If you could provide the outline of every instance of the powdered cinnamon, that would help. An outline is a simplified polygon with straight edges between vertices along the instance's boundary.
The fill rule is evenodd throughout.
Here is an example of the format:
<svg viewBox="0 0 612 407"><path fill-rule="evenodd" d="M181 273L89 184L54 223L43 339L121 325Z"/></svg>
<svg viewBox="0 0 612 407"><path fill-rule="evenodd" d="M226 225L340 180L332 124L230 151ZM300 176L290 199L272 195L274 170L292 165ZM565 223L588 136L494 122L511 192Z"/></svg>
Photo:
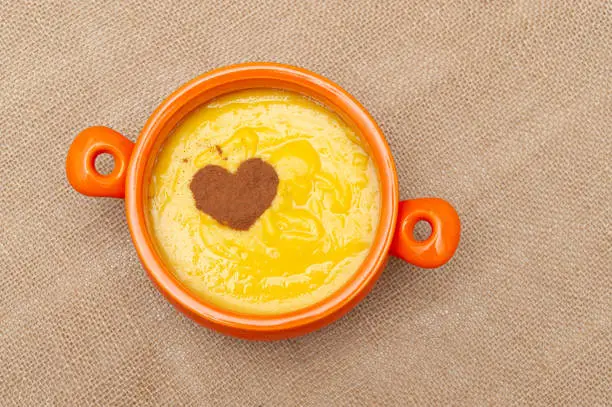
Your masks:
<svg viewBox="0 0 612 407"><path fill-rule="evenodd" d="M256 221L271 205L277 193L279 178L274 168L268 163L258 158L252 158L242 163L234 175L218 165L207 165L196 172L190 184L191 189L197 208L210 216L220 223L236 230L248 230Z"/></svg>

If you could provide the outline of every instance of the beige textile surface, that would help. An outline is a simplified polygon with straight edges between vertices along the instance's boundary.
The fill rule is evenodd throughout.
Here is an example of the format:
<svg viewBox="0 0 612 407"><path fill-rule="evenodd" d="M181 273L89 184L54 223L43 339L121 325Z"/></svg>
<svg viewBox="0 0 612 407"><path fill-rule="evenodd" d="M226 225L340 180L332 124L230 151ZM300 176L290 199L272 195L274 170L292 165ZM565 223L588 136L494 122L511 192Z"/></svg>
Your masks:
<svg viewBox="0 0 612 407"><path fill-rule="evenodd" d="M489 1L439 2L366 0L346 2L270 0L241 2L161 1L152 2L3 1L0 6L0 405L234 405L238 406L483 405L610 405L612 373L611 295L612 11L611 1ZM88 198L75 193L65 181L64 158L72 138L87 125L109 125L134 141L147 118L164 97L187 80L214 67L259 59L299 65L330 77L355 95L371 112L386 133L397 162L402 198L438 195L454 203L464 224L460 249L451 263L439 270L424 271L392 259L370 296L342 320L312 335L275 343L253 343L225 337L199 326L174 310L151 284L139 262L129 236L121 200Z"/></svg>

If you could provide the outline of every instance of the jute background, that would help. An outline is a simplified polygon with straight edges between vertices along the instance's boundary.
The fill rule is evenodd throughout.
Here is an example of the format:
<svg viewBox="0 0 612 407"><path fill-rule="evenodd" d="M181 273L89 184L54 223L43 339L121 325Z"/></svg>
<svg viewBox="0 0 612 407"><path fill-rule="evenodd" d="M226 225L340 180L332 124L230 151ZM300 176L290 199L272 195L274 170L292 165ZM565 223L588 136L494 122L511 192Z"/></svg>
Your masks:
<svg viewBox="0 0 612 407"><path fill-rule="evenodd" d="M609 405L612 394L612 268L612 172L612 1L487 1L439 2L366 0L339 2L274 0L233 2L173 1L138 2L2 1L0 9L0 405L234 405L238 406L483 405ZM127 229L121 200L86 198L73 191L65 181L64 158L71 140L84 126L105 124L135 140L147 117L164 97L190 78L217 66L252 60L267 60L299 65L327 76L354 94L371 112L385 131L397 161L402 197L440 196L454 203L465 225L457 257L440 270L426 271L392 260L370 296L350 314L330 327L298 339L273 343L252 343L225 337L198 326L175 311L153 287L139 263Z"/></svg>

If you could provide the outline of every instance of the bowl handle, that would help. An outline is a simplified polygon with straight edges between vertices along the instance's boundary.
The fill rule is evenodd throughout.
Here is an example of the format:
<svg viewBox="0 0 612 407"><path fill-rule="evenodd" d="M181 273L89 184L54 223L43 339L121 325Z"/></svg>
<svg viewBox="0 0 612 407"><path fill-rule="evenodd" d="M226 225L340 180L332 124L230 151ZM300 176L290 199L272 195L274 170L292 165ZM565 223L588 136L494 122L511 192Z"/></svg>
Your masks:
<svg viewBox="0 0 612 407"><path fill-rule="evenodd" d="M401 201L399 205L398 216L395 233L391 246L391 254L419 267L428 268L434 268L443 265L453 256L460 240L460 222L457 212L448 202L438 198L421 198L412 200ZM428 222L431 227L431 235L423 241L417 241L413 235L414 226L421 220Z"/></svg>
<svg viewBox="0 0 612 407"><path fill-rule="evenodd" d="M88 127L78 134L70 146L66 160L66 171L68 180L75 190L82 194L90 196L124 198L125 194L125 182L128 164L134 145L131 141L112 129L102 126ZM106 152L114 157L114 167L112 172L106 175L100 174L95 167L95 160L97 156Z"/></svg>

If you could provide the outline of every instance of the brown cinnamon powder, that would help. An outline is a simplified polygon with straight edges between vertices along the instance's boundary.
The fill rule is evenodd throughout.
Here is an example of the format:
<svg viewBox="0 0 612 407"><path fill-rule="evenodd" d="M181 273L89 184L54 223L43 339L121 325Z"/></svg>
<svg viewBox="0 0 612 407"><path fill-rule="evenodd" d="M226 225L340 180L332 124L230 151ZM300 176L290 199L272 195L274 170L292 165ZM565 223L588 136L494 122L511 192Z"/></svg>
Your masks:
<svg viewBox="0 0 612 407"><path fill-rule="evenodd" d="M218 165L207 165L196 172L190 184L196 207L222 224L237 230L248 230L256 221L271 205L277 193L279 178L274 168L268 163L258 158L252 158L242 163L234 175Z"/></svg>

